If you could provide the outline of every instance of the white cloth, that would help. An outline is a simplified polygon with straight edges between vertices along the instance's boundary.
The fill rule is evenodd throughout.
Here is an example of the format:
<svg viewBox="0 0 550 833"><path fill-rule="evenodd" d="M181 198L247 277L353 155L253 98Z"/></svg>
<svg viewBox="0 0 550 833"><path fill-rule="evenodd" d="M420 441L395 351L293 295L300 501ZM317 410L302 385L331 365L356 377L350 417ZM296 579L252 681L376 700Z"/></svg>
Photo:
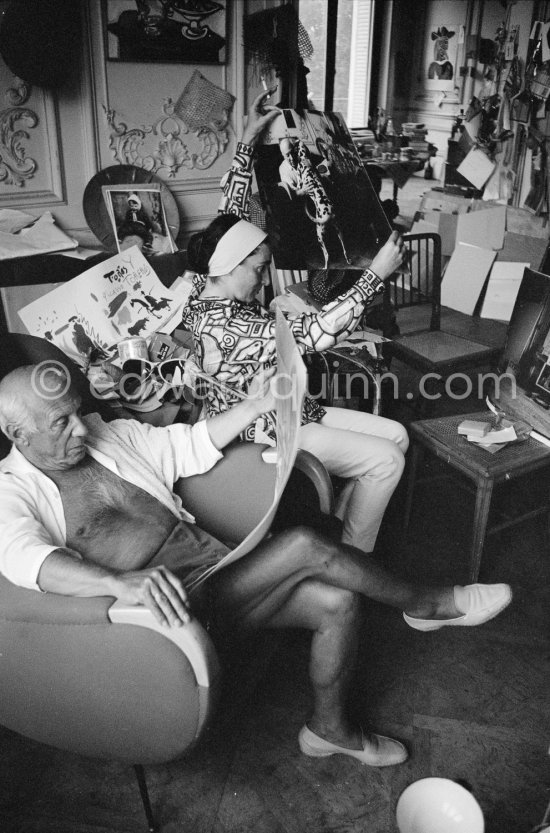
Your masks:
<svg viewBox="0 0 550 833"><path fill-rule="evenodd" d="M68 235L56 225L51 212L46 211L30 226L22 229L17 233L7 233L0 230L0 260L42 253L54 252L78 248L78 241Z"/></svg>
<svg viewBox="0 0 550 833"><path fill-rule="evenodd" d="M327 407L325 415L319 423L310 423L300 428L299 447L312 453L322 461L330 474L348 479L338 499L336 513L343 522L342 541L366 552L372 552L386 507L401 477L405 463L404 454L408 447L408 436L404 427L398 422L382 417L353 410Z"/></svg>
<svg viewBox="0 0 550 833"><path fill-rule="evenodd" d="M219 241L208 263L208 275L213 277L228 275L262 243L267 237L267 233L251 223L241 219L234 225L230 227Z"/></svg>
<svg viewBox="0 0 550 833"><path fill-rule="evenodd" d="M194 518L184 510L179 497L172 492L173 484L180 478L208 471L223 455L211 442L205 420L191 426L184 424L156 427L126 419L105 423L96 413L83 418L90 432L86 439L89 455L130 483L139 487L161 502L179 519L194 523ZM37 580L41 565L53 550L66 545L66 527L61 497L55 483L27 460L14 446L0 466L0 572L13 583L31 589L40 590Z"/></svg>

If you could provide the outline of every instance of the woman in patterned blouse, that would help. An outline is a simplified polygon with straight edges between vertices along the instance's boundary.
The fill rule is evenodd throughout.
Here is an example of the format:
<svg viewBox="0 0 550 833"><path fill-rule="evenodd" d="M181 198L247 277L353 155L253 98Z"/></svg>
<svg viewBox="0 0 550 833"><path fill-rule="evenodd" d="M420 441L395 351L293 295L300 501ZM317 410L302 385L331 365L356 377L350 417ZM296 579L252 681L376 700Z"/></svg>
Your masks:
<svg viewBox="0 0 550 833"><path fill-rule="evenodd" d="M271 254L266 233L247 221L251 186L253 149L262 131L278 112L277 108L265 107L269 91L258 96L251 107L246 128L225 182L219 216L202 232L192 235L188 249L189 266L196 272L195 288L183 313L183 324L192 331L197 362L201 369L224 385L224 391L213 388L208 392L207 409L209 414L220 413L235 404L255 373L276 361L275 315L260 304L256 297L261 288L269 283ZM306 396L300 438L300 447L314 454L323 462L330 473L347 479L338 499L337 514L343 521L342 540L367 552L372 552L386 506L402 474L409 439L403 426L392 420L353 410L319 406L313 398ZM354 332L363 314L365 306L384 289L384 283L403 262L403 242L396 231L389 239L351 289L315 313L289 317L288 322L300 350L322 352ZM244 439L275 444L274 415L266 415L247 430Z"/></svg>

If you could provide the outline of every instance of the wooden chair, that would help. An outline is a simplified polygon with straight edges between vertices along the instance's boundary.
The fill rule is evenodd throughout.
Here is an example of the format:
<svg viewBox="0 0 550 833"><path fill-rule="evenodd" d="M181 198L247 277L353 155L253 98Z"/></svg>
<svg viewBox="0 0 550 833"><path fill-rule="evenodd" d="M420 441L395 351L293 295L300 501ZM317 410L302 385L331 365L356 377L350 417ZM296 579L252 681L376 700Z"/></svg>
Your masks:
<svg viewBox="0 0 550 833"><path fill-rule="evenodd" d="M392 341L384 346L384 355L388 364L395 358L424 375L431 374L424 388L429 397L436 396L442 384L451 374L495 365L503 347L508 326L503 322L472 316L441 306L442 257L440 236L436 233L411 233L403 235L408 250L410 274L398 273L387 285L384 295L385 320L383 332ZM424 397L421 403L423 409L434 400ZM394 334L395 318L399 332Z"/></svg>

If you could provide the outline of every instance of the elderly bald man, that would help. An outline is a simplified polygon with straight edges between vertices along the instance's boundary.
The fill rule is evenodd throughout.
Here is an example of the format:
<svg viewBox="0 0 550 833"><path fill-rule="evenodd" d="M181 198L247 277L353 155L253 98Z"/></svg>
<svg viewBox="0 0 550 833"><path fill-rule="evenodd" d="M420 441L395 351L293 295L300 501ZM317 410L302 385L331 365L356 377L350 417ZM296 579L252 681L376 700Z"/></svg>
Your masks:
<svg viewBox="0 0 550 833"><path fill-rule="evenodd" d="M34 590L80 596L112 596L125 602L145 604L163 625L179 627L195 614L205 615L205 598L185 588L192 578L224 556L228 548L195 526L171 488L179 478L208 470L222 457L221 450L252 421L275 406L266 374L259 377L247 399L224 413L191 426L179 424L158 429L129 419L104 423L97 414L82 417L79 397L71 388L68 376L60 367L45 364L18 368L0 381L0 427L13 444L9 455L0 464L0 571L12 582ZM304 754L319 757L343 753L371 766L388 766L405 761L408 752L398 740L365 733L346 716L346 698L352 678L358 639L362 596L403 610L406 623L419 630L478 625L497 615L511 601L511 589L504 584L422 588L396 578L351 546L333 543L312 529L296 528L268 538L252 552L208 578L215 620L222 628L303 627L311 631L310 677L313 690L313 713L300 732L299 743Z"/></svg>

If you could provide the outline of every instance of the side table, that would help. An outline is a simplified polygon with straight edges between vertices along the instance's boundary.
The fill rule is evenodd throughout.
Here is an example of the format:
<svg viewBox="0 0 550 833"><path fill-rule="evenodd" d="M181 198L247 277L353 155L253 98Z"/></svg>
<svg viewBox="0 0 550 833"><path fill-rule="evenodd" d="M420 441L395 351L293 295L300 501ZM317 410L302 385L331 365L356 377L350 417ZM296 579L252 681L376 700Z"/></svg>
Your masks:
<svg viewBox="0 0 550 833"><path fill-rule="evenodd" d="M404 529L408 528L412 506L414 488L418 472L426 450L432 453L473 482L475 491L475 505L468 577L470 582L477 582L486 535L550 511L549 496L543 495L543 503L527 512L519 513L487 529L494 487L524 475L529 475L550 467L550 448L529 437L526 441L511 444L493 454L473 443L457 433L458 424L467 418L494 422L494 418L488 411L417 421L408 426L412 445L410 468L405 506Z"/></svg>

